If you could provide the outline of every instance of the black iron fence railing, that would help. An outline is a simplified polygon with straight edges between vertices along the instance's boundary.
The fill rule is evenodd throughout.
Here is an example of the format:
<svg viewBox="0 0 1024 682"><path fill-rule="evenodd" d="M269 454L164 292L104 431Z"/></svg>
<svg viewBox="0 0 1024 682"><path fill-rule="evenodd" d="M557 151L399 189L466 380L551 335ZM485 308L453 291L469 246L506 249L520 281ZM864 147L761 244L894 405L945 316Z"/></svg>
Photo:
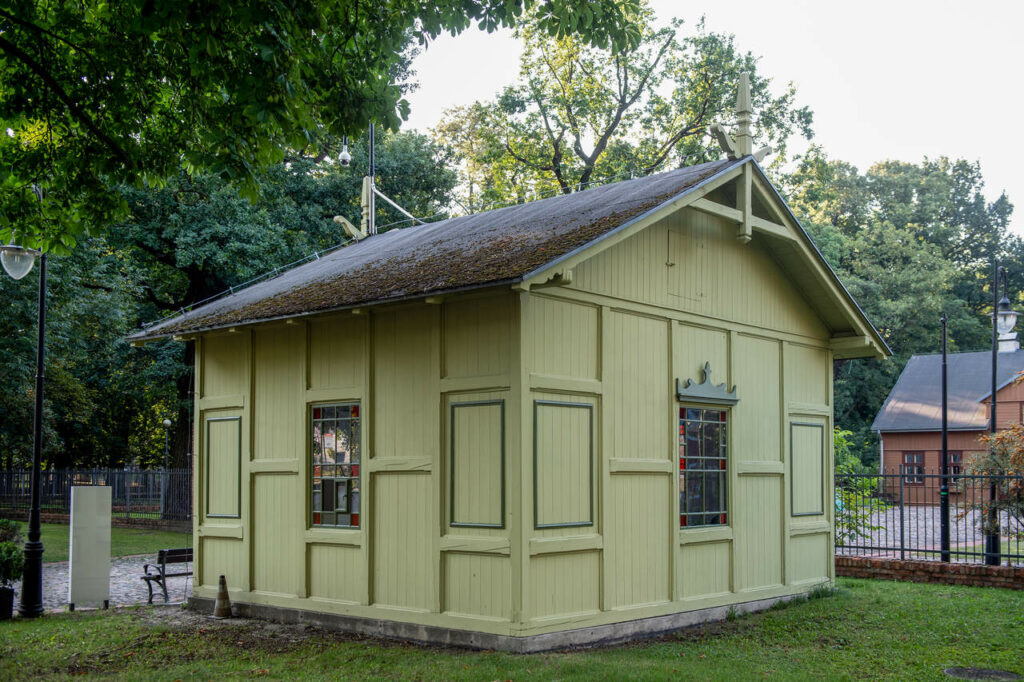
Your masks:
<svg viewBox="0 0 1024 682"><path fill-rule="evenodd" d="M957 466L947 478L948 492L948 550L944 553L942 543L943 520L941 506L943 477L940 472L914 465L876 474L835 474L836 554L912 560L942 560L945 553L954 562L1024 565L1024 476L996 474L963 474ZM991 538L999 537L998 552Z"/></svg>
<svg viewBox="0 0 1024 682"><path fill-rule="evenodd" d="M110 486L112 494L112 516L116 519L128 520L141 525L148 522L167 521L185 522L191 519L192 499L191 471L187 470L155 470L138 471L126 470L52 470L42 472L40 483L40 509L42 514L70 514L71 486L91 485ZM30 507L30 472L26 470L0 471L0 513L9 516L23 512L27 515Z"/></svg>

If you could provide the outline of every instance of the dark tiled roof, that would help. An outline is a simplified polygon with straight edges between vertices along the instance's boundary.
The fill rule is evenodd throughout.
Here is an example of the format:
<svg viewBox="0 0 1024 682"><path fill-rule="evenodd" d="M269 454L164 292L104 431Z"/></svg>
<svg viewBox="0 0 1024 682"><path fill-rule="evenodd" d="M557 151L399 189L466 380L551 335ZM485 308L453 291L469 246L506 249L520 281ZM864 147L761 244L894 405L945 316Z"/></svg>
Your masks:
<svg viewBox="0 0 1024 682"><path fill-rule="evenodd" d="M744 161L725 160L694 166L552 198L373 236L235 293L138 332L130 339L146 339L252 322L382 302L515 281L618 228L629 221L694 188L706 180Z"/></svg>
<svg viewBox="0 0 1024 682"><path fill-rule="evenodd" d="M941 429L941 355L912 356L872 424L872 429L878 431L935 431ZM991 394L991 351L948 354L948 428L955 430L982 430L989 426L983 401ZM1014 379L1024 368L1024 350L998 354L997 387L1002 387Z"/></svg>

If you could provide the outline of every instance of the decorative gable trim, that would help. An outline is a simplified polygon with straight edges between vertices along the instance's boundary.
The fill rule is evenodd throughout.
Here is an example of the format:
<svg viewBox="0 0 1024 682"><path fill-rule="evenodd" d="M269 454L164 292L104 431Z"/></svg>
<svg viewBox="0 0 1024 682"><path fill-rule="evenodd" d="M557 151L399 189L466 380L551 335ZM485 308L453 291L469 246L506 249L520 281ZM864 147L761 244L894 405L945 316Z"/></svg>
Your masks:
<svg viewBox="0 0 1024 682"><path fill-rule="evenodd" d="M724 383L717 385L711 383L710 379L711 373L710 363L706 362L703 369L703 381L698 384L691 379L687 379L684 385L676 378L676 387L677 401L686 402L690 401L720 405L733 405L738 402L735 386L729 391Z"/></svg>

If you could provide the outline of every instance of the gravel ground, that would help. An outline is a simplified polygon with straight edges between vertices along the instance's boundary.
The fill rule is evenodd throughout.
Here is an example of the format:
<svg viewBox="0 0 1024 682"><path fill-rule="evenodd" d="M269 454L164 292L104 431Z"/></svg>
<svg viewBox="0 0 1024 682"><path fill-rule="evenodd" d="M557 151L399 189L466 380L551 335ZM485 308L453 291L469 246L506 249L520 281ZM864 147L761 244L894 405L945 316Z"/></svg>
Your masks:
<svg viewBox="0 0 1024 682"><path fill-rule="evenodd" d="M155 559L154 554L146 554L111 559L110 592L110 603L111 607L147 603L148 593L145 582L140 579L145 564ZM43 564L43 606L46 611L60 611L67 609L68 599L69 562L57 562ZM168 591L171 603L179 603L185 601L192 593L192 577L168 578ZM163 599L157 585L154 585L154 604L163 604ZM100 606L103 604L76 604L76 608ZM16 593L16 605L20 595L20 583L15 583Z"/></svg>
<svg viewBox="0 0 1024 682"><path fill-rule="evenodd" d="M899 557L902 531L902 546L906 548L906 558L938 558L929 552L921 554L920 550L939 550L941 546L941 518L939 506L921 505L907 505L901 510L897 505L871 516L870 525L876 528L863 530L867 537L858 537L845 542L851 546L837 548L837 554L888 557ZM983 551L984 537L979 529L979 513L974 510L966 511L950 505L950 547L952 551ZM1024 543L1004 536L1000 547L1004 553L1024 555ZM953 560L980 564L983 560L983 556L967 556L957 557L953 555ZM1014 523L1004 513L1001 527L1018 529L1018 524ZM1013 559L1012 564L1023 564L1024 559Z"/></svg>

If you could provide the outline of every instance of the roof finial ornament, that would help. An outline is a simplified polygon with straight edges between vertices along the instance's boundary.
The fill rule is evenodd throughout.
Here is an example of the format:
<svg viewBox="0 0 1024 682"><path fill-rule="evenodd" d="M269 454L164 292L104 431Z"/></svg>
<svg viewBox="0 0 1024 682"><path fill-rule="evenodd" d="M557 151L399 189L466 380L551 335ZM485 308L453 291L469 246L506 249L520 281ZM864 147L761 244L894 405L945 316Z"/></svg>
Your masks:
<svg viewBox="0 0 1024 682"><path fill-rule="evenodd" d="M736 151L740 157L753 154L753 139L751 127L752 113L749 74L745 72L740 74L739 86L736 100L735 113L737 117L737 128L735 137Z"/></svg>
<svg viewBox="0 0 1024 682"><path fill-rule="evenodd" d="M710 132L717 140L728 159L735 160L752 155L759 163L772 151L771 147L763 147L755 152L753 148L751 92L749 74L744 71L740 76L735 108L737 127L735 137L730 136L722 124L717 123L711 126Z"/></svg>

